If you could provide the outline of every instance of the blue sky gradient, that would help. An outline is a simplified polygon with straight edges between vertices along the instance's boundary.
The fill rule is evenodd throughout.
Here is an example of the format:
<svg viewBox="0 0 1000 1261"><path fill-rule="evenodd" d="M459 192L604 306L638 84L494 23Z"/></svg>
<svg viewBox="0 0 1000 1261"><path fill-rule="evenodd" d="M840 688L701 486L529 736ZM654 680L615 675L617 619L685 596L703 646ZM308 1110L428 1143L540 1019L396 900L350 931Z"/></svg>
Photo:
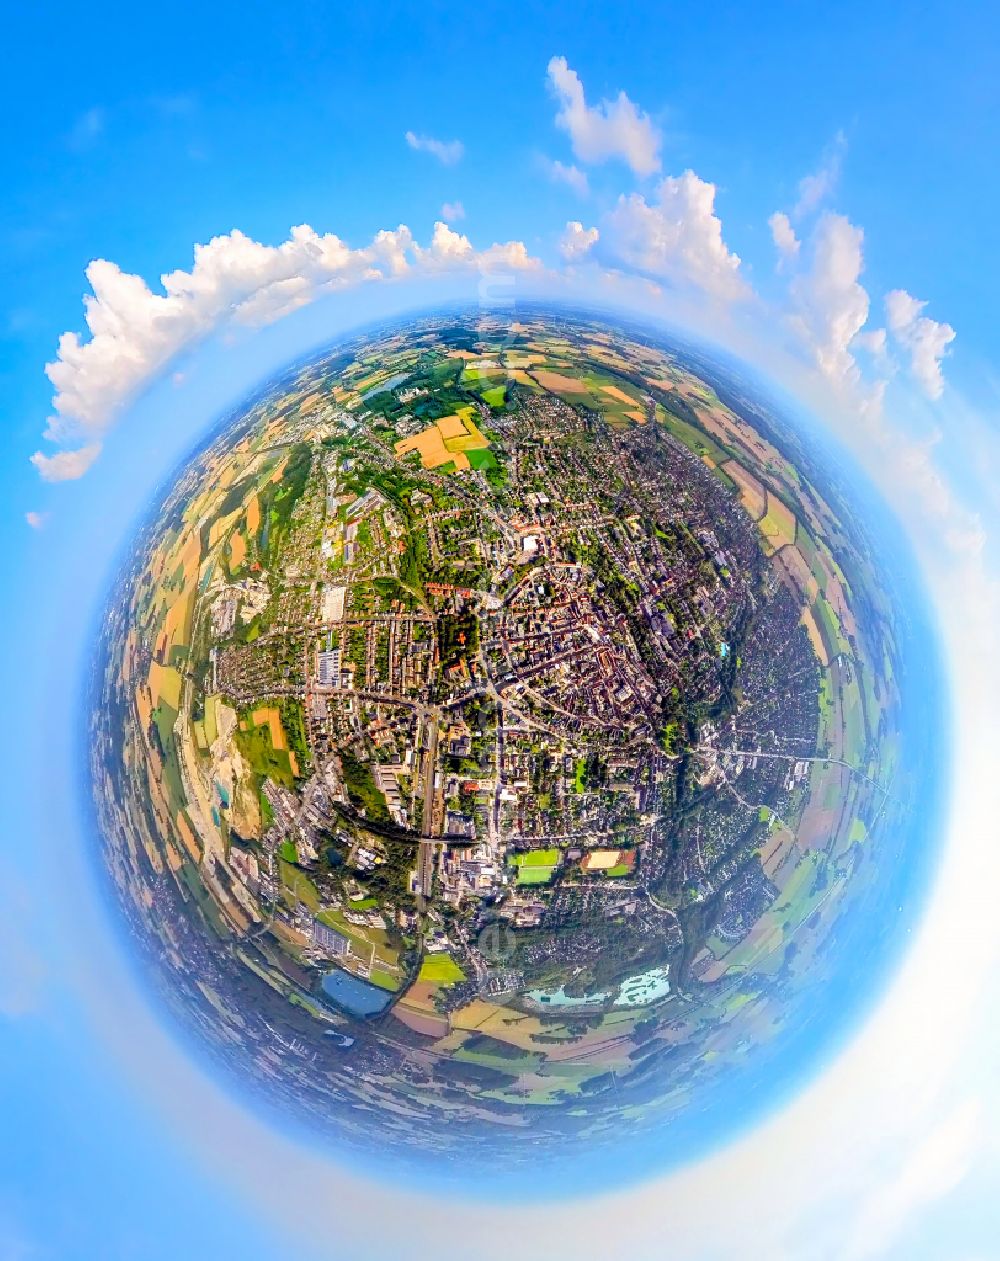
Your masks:
<svg viewBox="0 0 1000 1261"><path fill-rule="evenodd" d="M1000 1093L992 1084L1000 1041L995 963L1000 953L988 892L994 877L996 696L998 417L993 227L1000 175L1000 17L992 4L896 6L848 3L828 12L791 4L478 5L386 4L353 12L328 5L180 4L151 16L127 4L11 7L4 20L0 136L0 382L6 451L0 470L9 605L0 632L7 712L24 716L5 758L7 874L0 889L0 942L8 965L0 983L0 1261L147 1261L191 1255L240 1260L460 1255L455 1242L473 1231L483 1258L517 1243L522 1256L659 1256L669 1222L677 1261L722 1261L745 1254L747 1231L775 1261L986 1261L999 1256ZM831 1071L765 1126L679 1176L570 1214L468 1215L367 1183L272 1134L208 1083L159 1025L125 963L95 886L75 784L78 682L88 669L93 619L121 549L159 482L220 412L293 355L375 316L453 298L476 300L482 267L335 292L256 333L217 319L106 422L102 455L86 476L49 485L32 466L54 395L44 370L65 330L83 331L84 267L104 257L156 287L160 274L191 266L193 246L236 228L271 246L303 222L358 247L404 222L425 246L446 202L464 209L450 224L479 250L516 239L540 264L518 287L580 302L610 301L713 339L747 358L847 446L892 508L918 556L948 656L956 778L939 887L895 988ZM862 228L870 332L884 326L883 295L904 288L958 334L939 359L945 386L936 398L917 387L902 340L883 353L849 340L846 371L824 374L798 320L830 295L808 287L808 266L827 212ZM615 254L612 220L621 195L654 200L660 179L691 169L714 186L714 209L753 299L719 302L669 258L654 273ZM585 161L559 126L546 67L559 54L580 77L591 108L623 91L660 135L660 173L641 175L620 155ZM599 242L579 257L560 253L567 221L600 228ZM776 253L768 218L786 212L803 247L795 259ZM451 164L406 144L406 131L465 147ZM551 175L555 159L587 176L586 196ZM826 180L823 197L796 216L808 175ZM788 1188L776 1206L758 1180L763 1169Z"/></svg>

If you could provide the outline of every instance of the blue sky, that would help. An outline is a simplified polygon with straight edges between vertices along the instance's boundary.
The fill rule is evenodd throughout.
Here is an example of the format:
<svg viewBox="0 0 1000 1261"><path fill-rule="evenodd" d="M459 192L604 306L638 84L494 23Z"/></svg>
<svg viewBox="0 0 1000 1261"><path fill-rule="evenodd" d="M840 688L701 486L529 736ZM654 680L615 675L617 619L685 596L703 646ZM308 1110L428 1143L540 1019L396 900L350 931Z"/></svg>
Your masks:
<svg viewBox="0 0 1000 1261"><path fill-rule="evenodd" d="M689 328L749 358L849 447L906 528L936 605L953 691L957 780L940 885L895 989L836 1065L778 1117L708 1162L615 1201L633 1257L656 1256L669 1217L680 1261L744 1256L748 1230L777 1261L889 1260L986 1261L996 1256L999 1094L992 1085L1000 1003L992 973L1000 948L987 895L997 867L989 827L1000 808L990 760L1000 709L992 663L997 621L998 398L994 301L1000 270L991 247L1000 173L1000 26L994 5L843 5L823 15L800 5L484 5L383 5L356 13L326 5L209 4L172 6L147 25L134 6L21 5L5 14L0 133L0 394L4 413L3 540L12 600L1 633L7 698L25 718L24 738L8 755L8 876L0 893L0 941L9 966L0 986L0 1259L155 1258L197 1254L219 1258L388 1256L407 1244L390 1222L404 1216L449 1256L434 1206L386 1193L281 1142L217 1094L159 1028L121 961L91 883L73 786L76 681L87 666L88 633L114 559L155 485L220 410L292 354L363 319L448 296L477 297L485 275L513 276L518 292L608 302ZM573 1215L528 1213L523 1255L597 1255L609 1205ZM192 265L193 248L236 228L261 249L227 239L170 308L167 336L133 287ZM115 263L113 292L98 312L114 333L91 342L82 316L91 260ZM44 373L67 330L97 349L64 356L58 391ZM280 1205L306 1195L313 1205L291 1232ZM354 253L317 260L316 243L332 232ZM762 1169L791 1189L777 1208L759 1180ZM88 470L51 459L102 445ZM477 1217L484 1256L506 1228ZM355 1238L338 1205L380 1226ZM278 255L292 227L305 223L315 235ZM730 1221L717 1221L719 1185L725 1185Z"/></svg>

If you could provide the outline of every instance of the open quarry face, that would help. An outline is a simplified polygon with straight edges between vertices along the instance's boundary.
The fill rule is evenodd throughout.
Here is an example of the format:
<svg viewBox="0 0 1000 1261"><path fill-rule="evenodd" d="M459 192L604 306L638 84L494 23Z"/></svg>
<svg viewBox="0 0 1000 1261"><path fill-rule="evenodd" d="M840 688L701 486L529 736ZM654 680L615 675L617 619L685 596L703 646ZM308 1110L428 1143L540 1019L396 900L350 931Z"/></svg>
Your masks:
<svg viewBox="0 0 1000 1261"><path fill-rule="evenodd" d="M630 1126L680 1114L698 1088L777 1033L827 964L816 964L836 923L878 876L871 834L892 821L884 780L896 706L894 622L877 574L818 465L766 410L674 349L594 323L541 314L512 326L452 317L425 321L324 353L276 382L187 464L144 531L108 613L101 705L94 711L94 769L107 863L163 993L241 1075L254 1074L272 1103L349 1143L371 1145L363 1110L378 1112L386 1149L474 1152L513 1128L542 1144L582 1135L613 1137L627 1107Z"/></svg>

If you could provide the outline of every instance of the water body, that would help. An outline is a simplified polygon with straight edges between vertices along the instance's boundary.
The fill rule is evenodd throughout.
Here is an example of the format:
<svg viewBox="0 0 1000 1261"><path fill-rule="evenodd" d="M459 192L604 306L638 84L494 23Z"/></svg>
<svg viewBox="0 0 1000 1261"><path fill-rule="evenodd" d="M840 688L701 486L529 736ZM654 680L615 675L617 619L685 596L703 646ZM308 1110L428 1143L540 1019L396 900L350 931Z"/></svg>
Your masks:
<svg viewBox="0 0 1000 1261"><path fill-rule="evenodd" d="M622 984L615 1002L615 1006L632 1007L647 1005L669 994L670 990L667 967L659 967L626 979Z"/></svg>
<svg viewBox="0 0 1000 1261"><path fill-rule="evenodd" d="M411 374L408 372L402 372L391 377L384 382L368 391L362 397L365 402L373 396L392 389L406 381Z"/></svg>
<svg viewBox="0 0 1000 1261"><path fill-rule="evenodd" d="M368 1016L377 1014L385 1009L391 1000L392 994L368 981L339 969L335 969L324 976L322 982L322 990L341 1007L358 1016Z"/></svg>
<svg viewBox="0 0 1000 1261"><path fill-rule="evenodd" d="M560 1008L567 1009L584 1006L591 1006L605 1001L610 995L606 993L578 996L567 995L561 986L558 990L552 991L535 990L526 992L527 997L542 1006L549 1008Z"/></svg>

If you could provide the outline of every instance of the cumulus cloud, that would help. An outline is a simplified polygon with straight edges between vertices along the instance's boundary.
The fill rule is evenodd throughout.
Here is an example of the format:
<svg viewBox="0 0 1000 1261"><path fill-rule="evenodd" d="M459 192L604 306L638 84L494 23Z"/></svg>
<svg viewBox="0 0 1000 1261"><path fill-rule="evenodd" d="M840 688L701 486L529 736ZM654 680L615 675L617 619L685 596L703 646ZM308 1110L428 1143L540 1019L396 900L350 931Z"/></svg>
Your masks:
<svg viewBox="0 0 1000 1261"><path fill-rule="evenodd" d="M813 234L811 267L793 280L790 290L793 307L792 324L822 372L838 382L856 382L860 376L851 348L852 343L867 321L869 309L869 295L859 281L863 268L863 232L842 215L827 212L821 218Z"/></svg>
<svg viewBox="0 0 1000 1261"><path fill-rule="evenodd" d="M48 518L48 514L32 510L25 513L25 519L27 523L32 529L39 530L43 528Z"/></svg>
<svg viewBox="0 0 1000 1261"><path fill-rule="evenodd" d="M666 280L675 286L696 288L714 298L728 301L748 296L750 291L740 272L740 257L725 247L721 222L714 210L716 187L689 170L680 177L665 177L658 188L655 200L649 202L640 194L622 195L608 219L610 247L617 260L646 275Z"/></svg>
<svg viewBox="0 0 1000 1261"><path fill-rule="evenodd" d="M797 219L807 216L817 209L834 191L839 181L847 143L843 131L837 133L832 144L827 148L819 168L801 179L798 186L798 199L793 212Z"/></svg>
<svg viewBox="0 0 1000 1261"><path fill-rule="evenodd" d="M885 298L888 327L897 343L909 353L911 373L929 398L936 399L943 393L944 381L941 363L957 333L949 324L936 321L921 314L927 303L912 297L906 290L898 289L888 293Z"/></svg>
<svg viewBox="0 0 1000 1261"><path fill-rule="evenodd" d="M887 351L887 330L883 327L862 331L855 338L853 343L878 359L884 358Z"/></svg>
<svg viewBox="0 0 1000 1261"><path fill-rule="evenodd" d="M581 221L569 221L560 239L560 251L563 257L569 261L577 260L587 253L599 239L599 232L596 227L584 228Z"/></svg>
<svg viewBox="0 0 1000 1261"><path fill-rule="evenodd" d="M42 452L35 452L30 458L43 480L50 482L59 482L78 479L84 475L96 460L102 448L99 441L74 450L60 451L48 456Z"/></svg>
<svg viewBox="0 0 1000 1261"><path fill-rule="evenodd" d="M776 212L770 216L768 221L771 231L773 241L780 255L780 260L793 259L799 254L801 243L797 237L788 215L782 212Z"/></svg>
<svg viewBox="0 0 1000 1261"><path fill-rule="evenodd" d="M445 202L441 209L441 217L444 221L449 223L461 220L465 218L465 208L461 201Z"/></svg>
<svg viewBox="0 0 1000 1261"><path fill-rule="evenodd" d="M559 104L555 125L568 133L574 154L580 161L596 164L615 158L622 160L639 176L649 175L659 170L661 135L649 116L635 106L623 91L613 100L603 100L596 106L587 106L583 85L577 73L569 67L565 57L555 55L548 64L549 84Z"/></svg>
<svg viewBox="0 0 1000 1261"><path fill-rule="evenodd" d="M460 140L444 141L425 135L418 134L408 130L405 134L406 141L410 148L416 151L429 153L445 165L453 165L460 161L464 153L464 145Z"/></svg>
<svg viewBox="0 0 1000 1261"><path fill-rule="evenodd" d="M539 266L522 242L512 241L477 251L466 237L438 221L429 246L419 246L406 226L380 231L367 246L354 250L333 234L320 235L306 224L293 228L288 239L278 246L263 245L237 230L197 246L191 271L178 270L161 277L162 293L153 292L141 277L124 272L111 261L95 260L86 271L93 292L84 299L88 341L72 331L61 335L56 359L45 367L56 392L46 438L59 443L92 439L82 448L49 456L39 452L31 458L44 479L56 482L81 476L101 451L97 439L117 418L123 408L182 351L229 324L264 326L336 289L415 272L432 273L463 267L524 269Z"/></svg>
<svg viewBox="0 0 1000 1261"><path fill-rule="evenodd" d="M565 164L558 160L547 160L547 171L553 182L564 184L580 196L585 197L589 195L589 183L586 173L574 164Z"/></svg>

